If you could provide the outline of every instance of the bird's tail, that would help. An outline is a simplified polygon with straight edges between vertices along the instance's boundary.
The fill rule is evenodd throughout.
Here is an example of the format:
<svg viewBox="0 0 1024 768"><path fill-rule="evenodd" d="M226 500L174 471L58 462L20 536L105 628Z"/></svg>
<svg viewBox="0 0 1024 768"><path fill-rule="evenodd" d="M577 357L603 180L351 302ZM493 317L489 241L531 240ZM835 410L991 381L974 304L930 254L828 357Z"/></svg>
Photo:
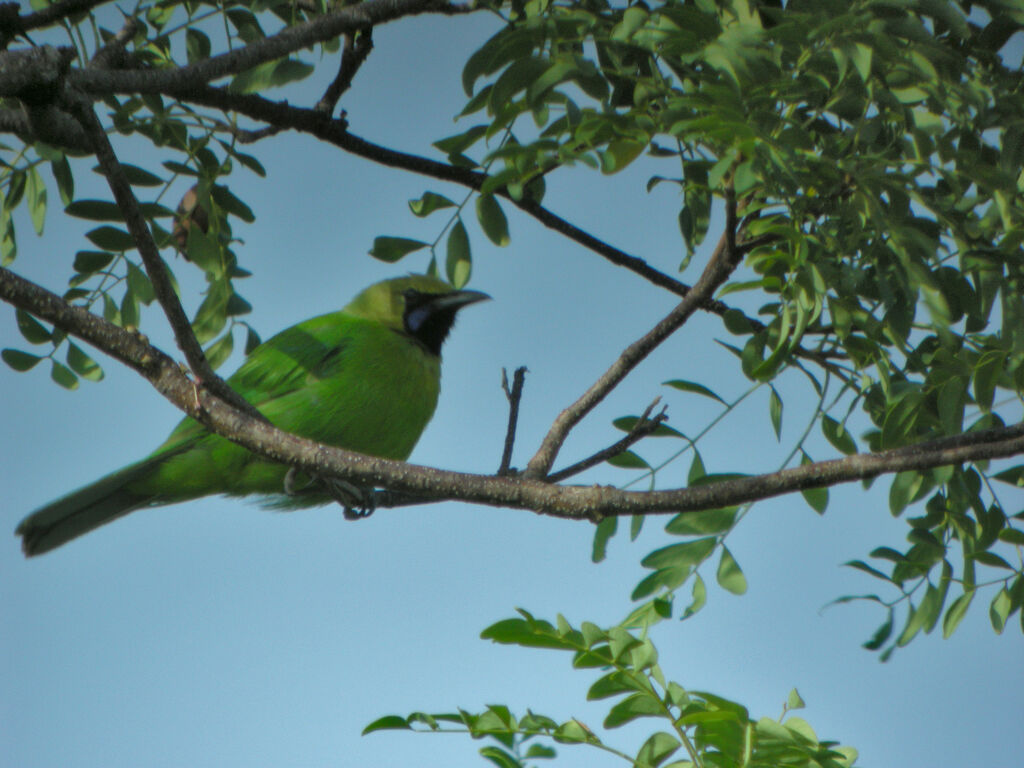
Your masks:
<svg viewBox="0 0 1024 768"><path fill-rule="evenodd" d="M22 536L22 549L26 556L34 556L50 551L77 537L135 510L161 503L154 494L130 490L132 484L150 474L167 455L156 455L119 470L38 509L23 520L16 529L16 534Z"/></svg>

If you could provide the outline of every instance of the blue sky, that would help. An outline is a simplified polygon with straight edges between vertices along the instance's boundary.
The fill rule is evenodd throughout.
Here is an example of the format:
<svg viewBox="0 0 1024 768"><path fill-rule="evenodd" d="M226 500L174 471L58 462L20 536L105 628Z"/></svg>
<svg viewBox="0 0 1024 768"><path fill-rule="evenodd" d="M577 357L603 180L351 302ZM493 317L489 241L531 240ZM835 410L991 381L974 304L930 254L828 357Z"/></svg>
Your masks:
<svg viewBox="0 0 1024 768"><path fill-rule="evenodd" d="M541 616L612 623L630 611L629 592L642 575L638 559L665 540L652 520L637 543L615 538L607 563L590 564L591 527L515 511L447 504L380 512L364 523L345 523L338 508L274 514L237 500L209 499L132 515L42 558L24 561L12 535L0 549L0 764L15 766L180 766L481 765L476 743L462 737L380 733L360 738L361 727L383 714L480 708L496 701L598 726L607 707L583 700L592 675L572 670L563 655L496 646L477 638L483 628L522 606ZM753 714L777 716L790 688L798 686L817 734L859 748L863 766L1015 766L1024 752L1024 646L1015 624L997 638L980 601L951 640L920 638L884 665L859 646L883 618L863 605L820 608L838 595L875 590L876 584L839 564L883 544L900 546L905 524L890 519L882 481L869 493L855 485L833 490L829 513L819 519L798 496L759 504L729 542L751 585L742 599L711 589L710 605L692 621L661 625L655 636L665 673L688 688L709 690L748 704ZM501 367L529 366L516 463L523 465L553 419L630 343L672 307L671 297L510 211L512 245L495 249L474 229L474 286L496 300L466 309L446 348L441 404L412 458L419 463L488 473L497 467L507 411L499 385ZM405 201L443 185L369 164L302 136L286 134L253 147L270 172L264 180L239 169L231 183L257 214L256 224L238 227L240 262L256 274L238 287L255 308L250 320L265 336L307 317L336 309L369 282L426 266L420 253L395 266L378 263L365 254L379 233L434 239L441 219L414 220ZM0 368L4 424L2 526L11 531L27 511L153 450L180 416L137 376L105 360L106 380L65 393L39 369L23 376ZM429 154L428 141L456 131L451 117L461 109L460 62L488 35L486 19L423 18L377 29L374 52L344 102L353 132L388 146ZM693 434L716 414L709 400L673 393L659 383L673 377L699 380L729 399L748 386L713 338L725 338L719 323L698 318L648 360L574 435L562 453L566 463L618 438L609 422L663 395L673 427ZM547 204L558 214L671 273L682 257L671 190L642 191L653 166L641 162L613 180L576 170L550 180ZM780 454L767 421L767 393L761 390L732 414L702 448L710 471L768 471ZM86 225L51 216L43 240L22 225L17 271L59 291ZM786 406L783 439L794 439L810 415L808 390L796 379L780 382ZM560 746L563 766L614 765L609 756ZM634 750L646 734L643 721L606 737L614 745ZM158 165L139 143L113 138L125 161ZM0 346L22 346L9 308L1 311ZM605 466L586 475L586 482L625 483L630 474ZM152 311L145 332L169 352L174 346ZM103 194L84 166L75 177L82 197ZM688 461L665 470L663 485L682 485ZM301 90L312 104L325 83L321 77ZM660 443L640 452L654 457L671 449ZM1024 494L1003 499L1015 511Z"/></svg>

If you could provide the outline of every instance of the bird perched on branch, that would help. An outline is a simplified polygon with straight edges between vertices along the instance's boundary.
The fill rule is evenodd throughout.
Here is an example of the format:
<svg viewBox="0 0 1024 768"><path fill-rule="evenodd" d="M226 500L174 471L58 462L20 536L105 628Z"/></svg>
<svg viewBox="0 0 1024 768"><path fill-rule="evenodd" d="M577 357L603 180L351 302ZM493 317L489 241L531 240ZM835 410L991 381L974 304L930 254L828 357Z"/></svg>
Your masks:
<svg viewBox="0 0 1024 768"><path fill-rule="evenodd" d="M255 348L228 383L278 428L319 442L370 455L401 460L408 457L435 411L440 385L440 350L461 308L490 297L478 291L458 290L434 277L413 275L372 284L340 311L316 317L286 329ZM284 509L321 505L337 499L349 502L360 495L359 488L303 476L212 433L190 418L184 419L153 454L41 508L25 518L17 528L26 556L42 554L132 511L218 494L233 496L261 495L266 505Z"/></svg>

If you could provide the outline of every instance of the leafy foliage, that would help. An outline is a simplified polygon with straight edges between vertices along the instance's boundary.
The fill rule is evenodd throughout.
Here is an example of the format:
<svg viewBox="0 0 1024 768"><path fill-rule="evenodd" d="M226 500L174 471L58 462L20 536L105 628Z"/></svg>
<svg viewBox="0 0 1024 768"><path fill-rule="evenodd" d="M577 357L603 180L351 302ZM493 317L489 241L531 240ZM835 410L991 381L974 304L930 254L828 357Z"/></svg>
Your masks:
<svg viewBox="0 0 1024 768"><path fill-rule="evenodd" d="M428 190L408 204L412 215L438 223L433 241L381 234L368 253L388 263L416 255L459 288L470 280L479 234L496 247L512 242L512 210L541 211L548 181L570 166L589 169L608 181L640 159L653 171L646 186L674 189L680 241L669 258L684 273L709 236L723 199L737 200L744 264L722 288L713 307L747 391L732 399L682 375L665 382L667 397L715 409L703 428L690 436L661 423L649 436L668 439L620 450L605 461L652 485L669 465L693 488L742 477L734 467L707 471L701 442L749 397L764 395L768 423L785 456L775 469L985 430L1020 420L1024 372L1024 99L1020 61L1009 58L1005 43L1024 28L1024 13L1011 2L934 0L661 0L615 4L602 0L480 0L501 26L465 63L460 131L433 142L442 164L415 157L414 169L467 187L464 197ZM666 680L648 632L665 619L695 616L708 603L709 568L722 590L743 595L748 582L727 538L751 508L747 505L680 513L664 524L664 541L640 561L648 573L631 591L637 605L619 626L539 621L525 611L484 631L495 642L570 651L575 667L602 670L589 697L613 700L603 726L612 729L644 717L659 721L635 756L612 748L584 724L493 705L482 711L382 717L366 729L457 730L489 741L481 756L502 768L553 758L561 745L598 747L637 765L851 765L856 753L816 737L807 722L791 717L754 720L740 704ZM289 127L315 133L329 123L347 137L331 101L295 123L251 130L238 117L255 105L275 116L288 107L260 96L306 78L343 43L325 34L299 49L279 50L243 71L229 71L219 86L103 93L103 118L118 136L150 143L164 159L150 167L121 164L150 230L176 270L200 270L207 287L190 323L214 367L232 354L237 326L247 327L246 350L260 339L241 319L252 309L235 286L249 274L239 263L234 229L255 217L233 184L238 166L263 177L263 166L240 147ZM1024 512L1018 511L1024 468L978 462L899 472L888 483L889 512L907 523L906 544L879 547L846 565L885 585L886 593L838 597L879 604L883 623L863 645L883 658L938 627L951 636L982 592L996 633L1018 617L1024 631ZM57 199L64 214L90 223L80 250L68 259L67 300L125 328L141 328L155 293L119 204L78 194L75 180L90 171L80 147L39 140L0 146L0 265L19 258L14 211L41 236ZM64 22L77 70L121 44L133 70L174 72L294 31L336 9L320 0L211 3L168 1L140 5L119 38L98 10ZM16 327L31 350L4 349L1 359L16 372L42 368L64 389L104 377L100 365L62 331L19 309ZM807 387L815 408L806 424L794 424L793 384ZM594 560L602 559L618 523L607 517L595 529ZM818 515L828 511L829 491L804 488L802 499ZM629 435L640 419L625 415L612 424ZM346 48L368 37L362 28L347 33ZM5 97L2 109L21 108L19 98ZM636 539L645 518L635 516L630 533ZM804 705L794 691L786 709Z"/></svg>
<svg viewBox="0 0 1024 768"><path fill-rule="evenodd" d="M601 676L589 687L588 700L612 701L602 725L610 731L643 717L659 720L653 731L633 756L607 743L583 722L574 718L562 721L530 711L518 718L504 705L491 705L477 714L462 710L456 713L395 715L382 717L368 725L363 731L397 730L461 732L496 743L482 748L479 754L502 768L527 768L535 760L555 757L557 745L588 747L610 753L639 768L696 765L768 767L783 765L836 768L852 765L858 753L831 741L820 741L806 720L786 714L805 705L797 692L792 690L779 720L764 717L753 720L744 706L711 693L689 690L664 675L654 643L621 627L603 629L585 621L578 629L561 617L553 624L520 609L520 616L501 621L484 630L481 636L499 643L569 651L574 669L598 670Z"/></svg>

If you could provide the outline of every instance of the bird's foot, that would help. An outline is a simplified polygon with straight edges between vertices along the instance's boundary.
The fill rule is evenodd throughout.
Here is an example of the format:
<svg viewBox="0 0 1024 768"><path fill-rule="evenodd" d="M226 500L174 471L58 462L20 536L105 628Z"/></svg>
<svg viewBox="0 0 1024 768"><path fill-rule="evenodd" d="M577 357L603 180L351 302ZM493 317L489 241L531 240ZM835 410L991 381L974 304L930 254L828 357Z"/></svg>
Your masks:
<svg viewBox="0 0 1024 768"><path fill-rule="evenodd" d="M376 505L373 488L363 489L349 482L332 477L309 476L293 467L288 470L284 479L284 493L291 496L306 494L315 486L322 487L344 510L344 517L348 520L356 520L368 517L375 511Z"/></svg>
<svg viewBox="0 0 1024 768"><path fill-rule="evenodd" d="M363 489L349 482L333 478L320 478L330 494L343 508L343 515L346 520L356 520L368 517L375 511L375 503L373 489Z"/></svg>

